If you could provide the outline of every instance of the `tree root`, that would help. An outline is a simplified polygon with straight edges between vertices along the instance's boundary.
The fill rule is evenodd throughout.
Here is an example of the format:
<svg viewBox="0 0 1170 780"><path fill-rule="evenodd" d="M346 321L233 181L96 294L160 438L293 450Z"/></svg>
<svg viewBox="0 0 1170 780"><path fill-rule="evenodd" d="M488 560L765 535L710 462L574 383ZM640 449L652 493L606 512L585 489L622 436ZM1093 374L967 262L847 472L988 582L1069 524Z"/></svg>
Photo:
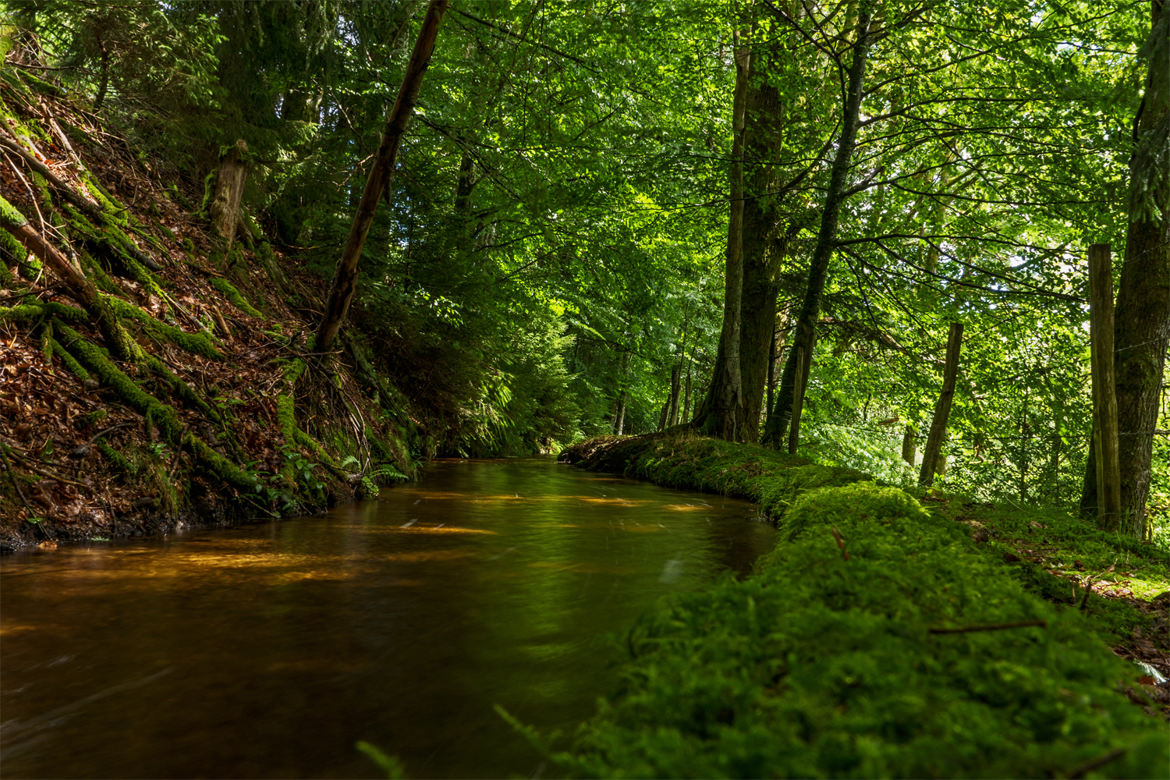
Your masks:
<svg viewBox="0 0 1170 780"><path fill-rule="evenodd" d="M76 331L58 320L53 324L63 338L62 343L76 359L104 384L116 392L129 406L150 419L167 441L192 453L205 471L244 493L255 493L260 485L256 475L235 465L182 425L174 408L163 403L143 390L96 347Z"/></svg>

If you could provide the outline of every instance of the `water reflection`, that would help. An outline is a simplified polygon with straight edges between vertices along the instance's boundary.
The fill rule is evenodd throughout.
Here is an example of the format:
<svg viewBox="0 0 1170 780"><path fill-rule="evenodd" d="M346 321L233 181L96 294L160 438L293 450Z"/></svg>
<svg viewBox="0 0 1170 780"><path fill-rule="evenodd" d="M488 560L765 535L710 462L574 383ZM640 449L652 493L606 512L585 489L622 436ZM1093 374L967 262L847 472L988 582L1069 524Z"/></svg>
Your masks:
<svg viewBox="0 0 1170 780"><path fill-rule="evenodd" d="M0 563L0 734L4 777L375 776L374 767L352 747L361 738L399 756L413 776L498 776L533 772L541 760L492 710L497 703L526 722L565 728L592 712L594 699L613 683L611 662L619 654L611 637L662 593L700 586L727 568L743 571L772 543L772 530L753 520L748 504L670 491L534 460L498 462L440 462L421 483L388 491L381 501L341 508L325 517L173 538L14 556Z"/></svg>

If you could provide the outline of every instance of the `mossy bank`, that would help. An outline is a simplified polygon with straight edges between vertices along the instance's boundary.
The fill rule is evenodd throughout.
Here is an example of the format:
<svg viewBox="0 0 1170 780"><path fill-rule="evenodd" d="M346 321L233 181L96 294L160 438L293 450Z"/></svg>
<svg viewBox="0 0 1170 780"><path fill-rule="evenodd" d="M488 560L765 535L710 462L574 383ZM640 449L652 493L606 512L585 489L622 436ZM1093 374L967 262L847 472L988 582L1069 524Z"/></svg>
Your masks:
<svg viewBox="0 0 1170 780"><path fill-rule="evenodd" d="M630 629L621 686L555 758L563 769L578 776L781 777L1113 776L1164 777L1170 769L1170 739L1155 700L1162 690L1139 667L1116 657L1105 641L1111 632L1150 626L1151 617L1135 609L1095 608L1101 595L1067 604L1047 598L1031 567L1004 559L985 506L981 520L964 522L962 502L927 501L849 470L823 467L772 451L676 434L592 441L563 453L570 462L675 486L727 493L758 501L781 528L781 541L745 581L728 577L704 591L667 599ZM1132 564L1153 578L1166 571L1164 551L1133 549Z"/></svg>
<svg viewBox="0 0 1170 780"><path fill-rule="evenodd" d="M9 163L0 168L0 483L0 550L173 531L181 526L221 524L314 511L331 503L376 493L381 486L413 475L417 462L433 451L404 398L396 392L356 337L334 354L315 354L310 343L321 296L320 281L291 271L246 209L235 216L237 228L220 235L197 205L202 194L162 182L145 159L23 69L0 70L1 143Z"/></svg>

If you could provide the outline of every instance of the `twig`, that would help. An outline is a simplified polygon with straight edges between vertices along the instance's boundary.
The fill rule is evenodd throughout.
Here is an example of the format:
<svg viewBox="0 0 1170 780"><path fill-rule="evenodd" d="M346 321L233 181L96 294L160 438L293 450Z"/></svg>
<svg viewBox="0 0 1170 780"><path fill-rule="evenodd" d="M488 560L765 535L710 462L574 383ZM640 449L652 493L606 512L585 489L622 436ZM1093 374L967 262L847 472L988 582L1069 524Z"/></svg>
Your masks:
<svg viewBox="0 0 1170 780"><path fill-rule="evenodd" d="M7 457L6 446L0 444L0 456L3 460L5 468L10 480L18 495L22 503L28 512L30 517L34 516L35 512L29 504L21 488Z"/></svg>
<svg viewBox="0 0 1170 780"><path fill-rule="evenodd" d="M831 531L837 545L842 552L843 560L848 561L850 558L849 554L845 547L845 541L834 526Z"/></svg>
<svg viewBox="0 0 1170 780"><path fill-rule="evenodd" d="M1047 628L1047 622L1043 620L1030 620L1001 623L949 628L932 627L928 629L928 634L953 634L1003 630L1028 627L1036 627Z"/></svg>
<svg viewBox="0 0 1170 780"><path fill-rule="evenodd" d="M1071 772L1068 776L1070 778L1079 778L1083 777L1092 771L1108 764L1125 754L1127 752L1125 748L1117 748L1102 756L1086 763Z"/></svg>

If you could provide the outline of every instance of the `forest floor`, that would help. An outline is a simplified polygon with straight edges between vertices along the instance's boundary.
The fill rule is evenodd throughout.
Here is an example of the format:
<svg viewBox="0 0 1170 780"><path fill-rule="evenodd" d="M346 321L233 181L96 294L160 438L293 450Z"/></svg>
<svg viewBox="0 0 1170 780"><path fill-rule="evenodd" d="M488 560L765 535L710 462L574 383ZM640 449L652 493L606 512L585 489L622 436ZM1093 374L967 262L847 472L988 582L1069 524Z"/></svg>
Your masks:
<svg viewBox="0 0 1170 780"><path fill-rule="evenodd" d="M45 261L0 228L0 551L33 545L165 533L186 525L211 525L304 512L377 490L377 485L411 474L424 446L404 401L377 375L357 343L321 360L308 346L320 308L320 281L300 274L245 211L230 244L210 227L205 194L173 184L126 142L28 72L5 68L0 83L0 192L7 203L5 221L26 222L44 242L80 271L101 300L88 304ZM112 361L93 309L99 305L116 314L116 330L129 336L132 358Z"/></svg>
<svg viewBox="0 0 1170 780"><path fill-rule="evenodd" d="M908 492L931 514L962 530L972 546L1027 589L1063 610L1080 613L1118 656L1147 666L1137 681L1143 693L1135 696L1170 720L1170 549L1103 532L1070 514L1051 510L1005 507L917 489ZM867 475L847 468L821 466L774 450L698 437L688 431L677 429L663 433L628 438L602 437L567 448L560 459L593 470L617 473L667 486L723 494L757 502L783 532L786 514L801 495L820 488L831 488L871 481ZM1163 677L1160 683L1150 670Z"/></svg>

